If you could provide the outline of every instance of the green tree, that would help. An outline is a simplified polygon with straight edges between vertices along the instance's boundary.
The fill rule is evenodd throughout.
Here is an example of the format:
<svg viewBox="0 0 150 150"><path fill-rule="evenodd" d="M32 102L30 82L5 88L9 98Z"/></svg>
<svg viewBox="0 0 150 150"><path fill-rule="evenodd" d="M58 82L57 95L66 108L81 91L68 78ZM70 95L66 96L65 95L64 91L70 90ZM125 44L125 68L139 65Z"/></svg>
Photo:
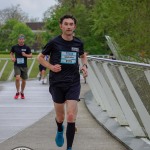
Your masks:
<svg viewBox="0 0 150 150"><path fill-rule="evenodd" d="M55 12L50 12L48 9L47 13L48 12L51 14L49 15L50 17L46 19L45 26L45 28L47 31L45 35L46 36L46 40L49 40L59 34L61 34L61 31L59 27L59 18L63 15L61 14L65 14L66 10L66 7L61 7L59 6L55 8L54 11Z"/></svg>
<svg viewBox="0 0 150 150"><path fill-rule="evenodd" d="M13 30L9 36L9 39L11 42L10 41L11 45L14 45L16 42L18 38L19 33L20 34L24 34L25 36L26 42L29 46L33 46L32 45L34 41L34 34L30 28L25 24L20 22L18 22L15 26L14 24Z"/></svg>
<svg viewBox="0 0 150 150"><path fill-rule="evenodd" d="M9 35L10 35L12 31L14 26L18 23L18 21L13 19L9 19L11 20L8 20L5 24L0 27L0 50L3 51L7 49L9 49L9 43L10 43L9 39Z"/></svg>
<svg viewBox="0 0 150 150"><path fill-rule="evenodd" d="M26 37L26 43L31 46L33 44L34 40L34 34L30 28L25 24L13 19L11 19L7 21L6 24L0 27L0 50L6 50L6 49L10 50L11 46L17 43L18 35L20 34L24 34Z"/></svg>
<svg viewBox="0 0 150 150"><path fill-rule="evenodd" d="M150 38L149 34L150 32L150 1L146 0L140 1L142 0L101 0L58 0L59 4L51 12L48 19L46 21L46 27L48 31L47 37L52 37L60 33L58 25L58 21L60 17L64 14L73 14L78 20L77 29L75 32L77 36L84 40L85 45L85 49L92 54L104 54L109 53L108 49L108 45L106 43L105 35L108 35L114 38L116 42L120 48L118 52L122 55L127 56L137 57L141 52L145 54L145 57L150 57L150 46L149 42Z"/></svg>
<svg viewBox="0 0 150 150"><path fill-rule="evenodd" d="M146 53L149 51L150 45L149 46L148 42L150 39L149 35L150 27L150 2L147 0L142 1L140 0L131 0L133 1L127 0L110 0L112 1L106 0L100 0L102 1L97 0L95 6L93 7L93 11L92 16L94 20L94 22L92 28L96 36L101 36L101 34L106 35L104 34L114 37L115 41L119 44L120 48L119 51L122 55L135 57L138 56L139 52L143 49Z"/></svg>
<svg viewBox="0 0 150 150"><path fill-rule="evenodd" d="M85 44L85 50L89 52L91 53L89 54L99 54L106 53L106 51L104 51L103 46L100 41L101 39L101 37L95 37L91 30L92 19L90 19L91 9L90 7L87 7L87 5L85 5L83 1L75 0L71 1L65 0L61 1L58 2L60 2L58 6L54 8L52 13L51 9L52 10L51 8L47 10L46 15L47 16L51 16L46 20L46 28L48 31L49 36L46 36L50 38L51 38L61 33L61 32L58 25L59 23L59 19L62 15L66 14L70 14L74 15L77 19L78 20L77 24L77 28L75 32L75 35L80 38L82 39ZM48 14L49 12L49 15Z"/></svg>

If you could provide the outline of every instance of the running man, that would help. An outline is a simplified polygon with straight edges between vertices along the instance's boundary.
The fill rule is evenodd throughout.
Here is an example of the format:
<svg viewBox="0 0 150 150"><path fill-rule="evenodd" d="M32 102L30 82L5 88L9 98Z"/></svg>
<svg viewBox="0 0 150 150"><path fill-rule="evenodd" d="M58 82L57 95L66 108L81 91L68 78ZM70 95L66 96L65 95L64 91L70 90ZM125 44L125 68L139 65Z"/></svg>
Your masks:
<svg viewBox="0 0 150 150"><path fill-rule="evenodd" d="M28 77L28 73L27 75L28 70L27 65L27 58L32 58L32 55L31 50L28 46L24 44L25 40L25 36L22 34L20 34L18 38L18 44L13 46L12 47L10 53L11 60L14 62L14 71L16 90L16 96L15 94L14 99L18 99L19 97L19 95L21 95L21 99L25 99L24 92L24 91L26 84L26 80ZM20 85L20 81L22 78L22 82ZM21 87L21 92L20 90Z"/></svg>
<svg viewBox="0 0 150 150"><path fill-rule="evenodd" d="M76 20L73 16L69 15L66 15L61 18L60 19L60 24L59 24L61 31L62 29L62 34L49 41L40 54L38 55L38 59L39 63L46 67L50 70L50 77L49 75L50 81L50 85L49 90L52 96L54 103L55 110L56 114L56 119L55 117L56 123L58 128L57 129L55 141L58 147L62 147L64 143L64 127L63 123L66 115L67 125L66 132L67 146L66 150L72 150L73 140L74 142L75 128L75 124L77 113L78 107L78 103L80 92L81 85L80 84L80 80L79 67L78 58L81 58L82 66L82 70L85 78L86 76L87 78L87 58L85 53L84 52L83 44L79 38L73 36L73 33L76 28ZM50 63L44 60L45 55L50 55Z"/></svg>
<svg viewBox="0 0 150 150"><path fill-rule="evenodd" d="M44 82L45 78L46 74L45 76L46 72L46 67L42 66L44 65L39 64L39 81L42 81L42 84L46 83ZM43 58L47 61L49 61L49 56L47 55Z"/></svg>

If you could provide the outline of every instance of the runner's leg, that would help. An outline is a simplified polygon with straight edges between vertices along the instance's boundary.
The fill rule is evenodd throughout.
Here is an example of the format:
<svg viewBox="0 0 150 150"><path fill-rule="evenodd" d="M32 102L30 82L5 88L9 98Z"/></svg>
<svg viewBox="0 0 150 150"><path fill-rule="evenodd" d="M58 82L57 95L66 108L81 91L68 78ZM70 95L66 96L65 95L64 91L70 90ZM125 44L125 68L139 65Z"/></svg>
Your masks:
<svg viewBox="0 0 150 150"><path fill-rule="evenodd" d="M15 83L17 92L18 93L20 89L20 75L16 75Z"/></svg>
<svg viewBox="0 0 150 150"><path fill-rule="evenodd" d="M75 122L77 114L78 107L77 105L78 101L74 100L68 100L66 101L67 121L67 128L66 132L67 144L67 149L72 148L73 140L74 142L75 128Z"/></svg>
<svg viewBox="0 0 150 150"><path fill-rule="evenodd" d="M60 104L61 103L55 103L54 101L54 105L56 114L56 119L57 129L58 127L55 140L56 144L58 147L62 147L64 143L64 136L63 138L64 128L63 123L65 114L64 107L64 103Z"/></svg>

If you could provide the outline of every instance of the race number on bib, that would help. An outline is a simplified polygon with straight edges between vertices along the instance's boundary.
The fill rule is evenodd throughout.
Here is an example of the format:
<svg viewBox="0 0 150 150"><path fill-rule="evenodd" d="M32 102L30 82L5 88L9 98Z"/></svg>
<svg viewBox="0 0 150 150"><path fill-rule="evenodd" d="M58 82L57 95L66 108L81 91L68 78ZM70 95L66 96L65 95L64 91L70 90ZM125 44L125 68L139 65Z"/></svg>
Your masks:
<svg viewBox="0 0 150 150"><path fill-rule="evenodd" d="M68 52L62 51L61 54L61 61L59 61L63 64L75 64L77 60L75 59L77 59L76 55L77 57L77 53L75 52Z"/></svg>
<svg viewBox="0 0 150 150"><path fill-rule="evenodd" d="M24 64L24 58L17 58L17 64Z"/></svg>

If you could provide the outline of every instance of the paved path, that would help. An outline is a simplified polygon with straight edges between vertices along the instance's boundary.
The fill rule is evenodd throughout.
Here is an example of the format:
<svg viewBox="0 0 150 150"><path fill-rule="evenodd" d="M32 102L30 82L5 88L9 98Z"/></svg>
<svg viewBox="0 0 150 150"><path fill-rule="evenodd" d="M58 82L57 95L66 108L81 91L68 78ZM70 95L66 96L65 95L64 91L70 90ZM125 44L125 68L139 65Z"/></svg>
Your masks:
<svg viewBox="0 0 150 150"><path fill-rule="evenodd" d="M13 83L3 83L4 88L1 88L3 92L0 92L0 135L10 131L14 132L18 127L23 125L22 121L27 120L24 122L28 122L32 118L36 123L29 123L26 127L24 126L19 133L0 143L0 150L10 150L16 147L23 146L29 147L35 150L66 150L66 139L63 148L58 148L55 144L54 140L56 131L56 125L54 120L55 116L54 110L51 111L52 107L50 99L49 93L47 93L48 87L47 85L41 85L35 81L28 81L28 87L26 91L26 100L21 100L15 101L12 97L14 94L14 88ZM88 84L82 84L81 96L79 97L83 98L79 104L79 111L76 125L78 126L78 131L75 136L75 142L74 140L73 150L128 150L116 140L98 124L88 111L84 103L84 95L89 89ZM20 113L18 112L16 115L16 119L12 118L9 116L12 112L13 115L15 111L23 111ZM5 90L9 88L9 94ZM11 128L14 123L15 129ZM7 124L2 123L4 120ZM5 128L5 132L3 132L3 128ZM33 116L36 116L35 119L33 119ZM6 102L4 102L4 97L5 99ZM7 95L5 97L4 93ZM11 109L12 111L8 113ZM20 122L17 127L18 122ZM21 114L25 114L21 116ZM32 117L29 115L33 115Z"/></svg>
<svg viewBox="0 0 150 150"><path fill-rule="evenodd" d="M16 134L27 127L31 125L49 113L53 108L53 104L51 100L51 97L48 91L48 86L42 84L36 80L32 80L34 81L27 81L27 86L25 92L26 96L25 100L20 99L16 100L13 98L16 92L14 82L6 82L0 83L0 132L0 143L7 139Z"/></svg>

